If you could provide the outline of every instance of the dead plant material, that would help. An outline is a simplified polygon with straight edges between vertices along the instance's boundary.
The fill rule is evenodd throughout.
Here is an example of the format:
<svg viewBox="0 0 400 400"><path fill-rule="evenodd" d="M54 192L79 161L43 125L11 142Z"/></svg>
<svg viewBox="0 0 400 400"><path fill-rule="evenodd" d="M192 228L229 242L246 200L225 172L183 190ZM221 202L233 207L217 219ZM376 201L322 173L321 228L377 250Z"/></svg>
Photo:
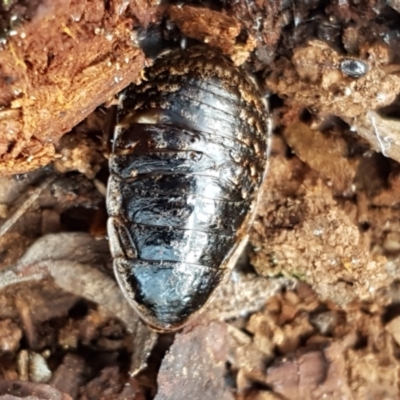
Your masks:
<svg viewBox="0 0 400 400"><path fill-rule="evenodd" d="M0 170L3 175L31 171L50 162L55 156L54 146L63 134L79 123L97 107L112 97L131 82L138 80L145 61L143 54L132 40L135 27L148 24L154 17L155 6L151 1L115 1L108 7L101 1L83 2L53 1L41 0L28 10L15 5L7 9L7 14L15 26L8 27L7 36L0 50L0 69L2 78L0 82L0 135L2 140Z"/></svg>
<svg viewBox="0 0 400 400"><path fill-rule="evenodd" d="M242 29L241 23L233 17L223 13L204 8L188 6L170 6L168 12L171 19L185 35L219 49L223 53L231 56L236 65L240 65L244 63L255 46L255 41L250 36L245 43L237 43L237 39Z"/></svg>
<svg viewBox="0 0 400 400"><path fill-rule="evenodd" d="M385 117L372 110L368 110L368 111L351 120L347 120L358 134L369 142L374 150L383 154L384 156L400 162L400 121L392 118Z"/></svg>
<svg viewBox="0 0 400 400"><path fill-rule="evenodd" d="M184 331L176 336L175 342L170 351L163 360L158 377L159 391L154 400L164 400L173 398L177 400L189 398L195 400L204 399L205 391L210 398L225 400L233 399L232 395L224 385L225 363L227 356L226 329L226 325L214 322L208 325L201 325L193 328L189 331ZM175 390L179 386L179 391Z"/></svg>

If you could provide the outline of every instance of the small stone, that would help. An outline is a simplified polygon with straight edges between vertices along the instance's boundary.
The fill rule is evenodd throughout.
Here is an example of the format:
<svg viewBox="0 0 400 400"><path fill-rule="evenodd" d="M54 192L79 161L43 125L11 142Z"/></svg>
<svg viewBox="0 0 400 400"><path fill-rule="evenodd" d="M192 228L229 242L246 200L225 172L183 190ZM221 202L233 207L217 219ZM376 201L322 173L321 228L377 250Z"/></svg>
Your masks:
<svg viewBox="0 0 400 400"><path fill-rule="evenodd" d="M396 252L400 251L400 232L389 232L385 237L384 241L383 242L383 248L388 252Z"/></svg>
<svg viewBox="0 0 400 400"><path fill-rule="evenodd" d="M39 383L45 383L49 381L52 377L52 373L48 366L46 361L44 357L40 354L33 352L31 352L29 356L29 377L31 381Z"/></svg>
<svg viewBox="0 0 400 400"><path fill-rule="evenodd" d="M338 320L338 316L336 312L332 311L329 311L325 312L319 313L311 317L311 323L316 327L320 334L324 335L328 335L332 333L333 330L337 324Z"/></svg>

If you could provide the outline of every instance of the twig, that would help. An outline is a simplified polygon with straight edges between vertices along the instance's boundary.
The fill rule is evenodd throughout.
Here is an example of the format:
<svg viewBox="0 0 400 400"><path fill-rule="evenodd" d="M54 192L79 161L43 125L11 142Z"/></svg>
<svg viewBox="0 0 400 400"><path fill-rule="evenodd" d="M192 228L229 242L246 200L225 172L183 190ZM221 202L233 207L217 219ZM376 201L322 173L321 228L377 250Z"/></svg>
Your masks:
<svg viewBox="0 0 400 400"><path fill-rule="evenodd" d="M7 233L10 228L19 220L36 201L44 189L46 189L56 178L55 174L47 178L35 189L27 194L27 198L4 222L0 227L0 237Z"/></svg>

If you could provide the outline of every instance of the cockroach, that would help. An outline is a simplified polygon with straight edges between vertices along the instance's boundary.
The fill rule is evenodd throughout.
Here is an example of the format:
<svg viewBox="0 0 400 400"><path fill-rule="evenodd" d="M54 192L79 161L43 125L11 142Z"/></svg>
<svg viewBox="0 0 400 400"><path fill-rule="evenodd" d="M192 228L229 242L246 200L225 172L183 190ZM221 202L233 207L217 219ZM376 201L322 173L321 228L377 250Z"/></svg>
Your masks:
<svg viewBox="0 0 400 400"><path fill-rule="evenodd" d="M108 233L116 278L127 299L148 326L159 331L170 331L179 329L203 309L223 279L236 262L247 241L249 228L253 219L262 181L266 171L267 149L267 107L256 85L245 71L234 66L228 59L209 48L195 46L185 50L171 51L158 59L146 72L146 80L138 85L131 85L122 93L113 128L113 147L109 162L110 172L107 197L108 221Z"/></svg>

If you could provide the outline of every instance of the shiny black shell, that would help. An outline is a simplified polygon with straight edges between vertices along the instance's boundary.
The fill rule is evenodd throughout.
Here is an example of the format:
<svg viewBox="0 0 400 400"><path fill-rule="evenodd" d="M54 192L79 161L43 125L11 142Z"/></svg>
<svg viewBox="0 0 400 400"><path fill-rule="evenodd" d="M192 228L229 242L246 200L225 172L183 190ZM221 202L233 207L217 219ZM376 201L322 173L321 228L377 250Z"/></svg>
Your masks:
<svg viewBox="0 0 400 400"><path fill-rule="evenodd" d="M265 172L267 148L267 112L256 87L245 72L233 66L228 59L205 47L194 47L188 50L173 51L158 59L146 73L146 80L142 84L129 86L121 96L121 104L117 112L112 153L110 159L110 177L108 186L107 205L109 215L108 230L116 277L125 295L146 323L155 329L165 331L177 329L205 305L238 256L247 238L247 231L252 219L259 190Z"/></svg>
<svg viewBox="0 0 400 400"><path fill-rule="evenodd" d="M364 76L369 70L369 66L365 61L353 59L343 59L340 64L340 68L343 73L351 77L356 78L360 78Z"/></svg>

